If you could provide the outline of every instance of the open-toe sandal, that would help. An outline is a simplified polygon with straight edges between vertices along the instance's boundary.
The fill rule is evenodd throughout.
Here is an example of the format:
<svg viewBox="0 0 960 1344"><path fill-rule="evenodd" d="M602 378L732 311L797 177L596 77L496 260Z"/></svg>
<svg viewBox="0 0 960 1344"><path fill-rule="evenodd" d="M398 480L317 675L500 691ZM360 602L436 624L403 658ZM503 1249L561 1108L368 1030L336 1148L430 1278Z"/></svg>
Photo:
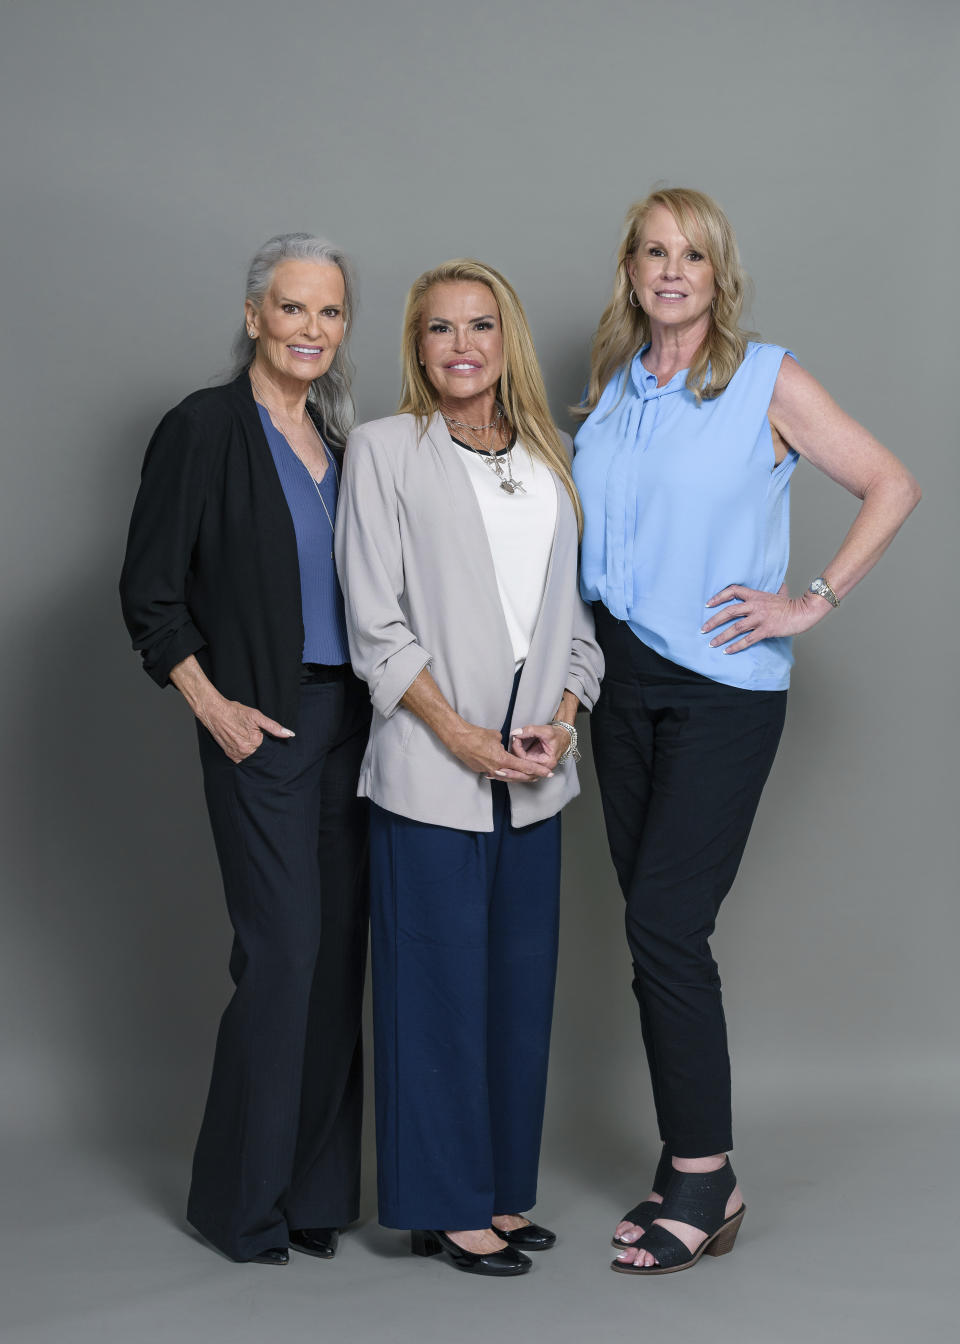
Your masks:
<svg viewBox="0 0 960 1344"><path fill-rule="evenodd" d="M615 1260L610 1265L616 1272L649 1276L677 1272L693 1266L703 1255L722 1256L732 1250L745 1213L745 1204L730 1216L725 1218L726 1205L736 1185L736 1178L728 1159L722 1167L712 1172L690 1173L673 1170L662 1205L657 1206L656 1218L674 1220L697 1228L706 1234L705 1240L692 1252L678 1237L655 1223L628 1249L647 1250L658 1262L650 1266L640 1266Z"/></svg>
<svg viewBox="0 0 960 1344"><path fill-rule="evenodd" d="M657 1201L646 1199L624 1214L620 1222L629 1222L646 1230L661 1213L663 1205ZM664 1198L673 1169L670 1156L664 1146L659 1160L652 1186L653 1192ZM611 1243L615 1248L631 1249L637 1242L628 1242L614 1236Z"/></svg>

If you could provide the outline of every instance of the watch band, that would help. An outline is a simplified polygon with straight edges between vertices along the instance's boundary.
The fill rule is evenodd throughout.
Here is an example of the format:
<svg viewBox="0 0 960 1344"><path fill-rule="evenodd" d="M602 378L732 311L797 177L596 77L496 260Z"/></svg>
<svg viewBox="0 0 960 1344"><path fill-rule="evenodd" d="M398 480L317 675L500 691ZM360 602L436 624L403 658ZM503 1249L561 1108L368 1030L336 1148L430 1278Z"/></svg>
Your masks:
<svg viewBox="0 0 960 1344"><path fill-rule="evenodd" d="M825 598L836 609L839 605L839 600L833 590L824 578L821 576L814 579L809 586L809 591L819 596Z"/></svg>

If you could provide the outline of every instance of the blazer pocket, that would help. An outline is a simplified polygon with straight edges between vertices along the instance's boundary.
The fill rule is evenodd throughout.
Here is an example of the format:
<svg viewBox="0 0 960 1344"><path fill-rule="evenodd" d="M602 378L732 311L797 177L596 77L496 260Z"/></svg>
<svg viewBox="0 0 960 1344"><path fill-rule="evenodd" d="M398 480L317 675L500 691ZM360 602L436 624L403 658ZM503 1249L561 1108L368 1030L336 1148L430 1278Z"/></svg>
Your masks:
<svg viewBox="0 0 960 1344"><path fill-rule="evenodd" d="M420 722L418 716L408 709L401 707L395 712L395 718L403 717L398 726L399 730L398 746L400 750L406 752L415 729Z"/></svg>

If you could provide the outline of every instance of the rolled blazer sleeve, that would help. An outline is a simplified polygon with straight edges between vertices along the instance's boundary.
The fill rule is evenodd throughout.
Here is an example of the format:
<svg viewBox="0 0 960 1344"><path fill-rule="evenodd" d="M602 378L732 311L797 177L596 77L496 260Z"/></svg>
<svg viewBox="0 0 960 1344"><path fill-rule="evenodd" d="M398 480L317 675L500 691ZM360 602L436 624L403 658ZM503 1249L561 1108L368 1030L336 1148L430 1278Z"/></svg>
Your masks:
<svg viewBox="0 0 960 1344"><path fill-rule="evenodd" d="M335 544L338 571L344 596L347 629L352 662L357 675L367 682L374 709L386 719L393 715L410 684L430 661L430 654L417 641L403 609L404 574L397 490L389 453L376 445L362 428L351 433L346 446L337 517Z"/></svg>
<svg viewBox="0 0 960 1344"><path fill-rule="evenodd" d="M565 687L578 696L582 706L588 710L592 709L596 702L605 668L603 654L595 638L595 626L592 608L578 596L574 606L572 624L570 662ZM573 439L565 432L560 430L560 437L571 460L573 455ZM577 591L579 595L579 581Z"/></svg>
<svg viewBox="0 0 960 1344"><path fill-rule="evenodd" d="M122 609L135 649L140 651L146 672L162 687L168 683L170 670L185 658L205 647L206 640L195 624L186 600L191 560L203 510L210 457L209 447L192 413L179 406L165 416L152 437L145 456L140 485L132 516L120 586Z"/></svg>
<svg viewBox="0 0 960 1344"><path fill-rule="evenodd" d="M582 706L591 711L597 700L604 671L604 656L595 638L594 618L591 608L578 596L575 602L571 643L570 661L565 687L577 695Z"/></svg>

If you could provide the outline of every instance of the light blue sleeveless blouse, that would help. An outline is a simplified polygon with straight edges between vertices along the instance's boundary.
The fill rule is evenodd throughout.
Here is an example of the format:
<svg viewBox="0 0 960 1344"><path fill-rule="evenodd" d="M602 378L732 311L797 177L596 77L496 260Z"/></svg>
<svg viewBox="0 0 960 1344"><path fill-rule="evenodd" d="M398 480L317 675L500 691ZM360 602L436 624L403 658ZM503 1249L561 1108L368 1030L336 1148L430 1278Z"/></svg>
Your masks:
<svg viewBox="0 0 960 1344"><path fill-rule="evenodd" d="M770 638L730 656L708 644L717 631L703 634L700 628L716 608L706 609L706 599L732 583L775 593L785 578L789 554L789 482L799 457L792 449L777 466L767 412L785 349L751 341L740 367L720 397L699 404L685 386L686 369L661 388L641 364L642 351L606 385L598 404L576 434L573 472L585 514L580 587L585 601L600 601L647 645L671 661L726 685L757 690L787 689L793 657L791 638Z"/></svg>

